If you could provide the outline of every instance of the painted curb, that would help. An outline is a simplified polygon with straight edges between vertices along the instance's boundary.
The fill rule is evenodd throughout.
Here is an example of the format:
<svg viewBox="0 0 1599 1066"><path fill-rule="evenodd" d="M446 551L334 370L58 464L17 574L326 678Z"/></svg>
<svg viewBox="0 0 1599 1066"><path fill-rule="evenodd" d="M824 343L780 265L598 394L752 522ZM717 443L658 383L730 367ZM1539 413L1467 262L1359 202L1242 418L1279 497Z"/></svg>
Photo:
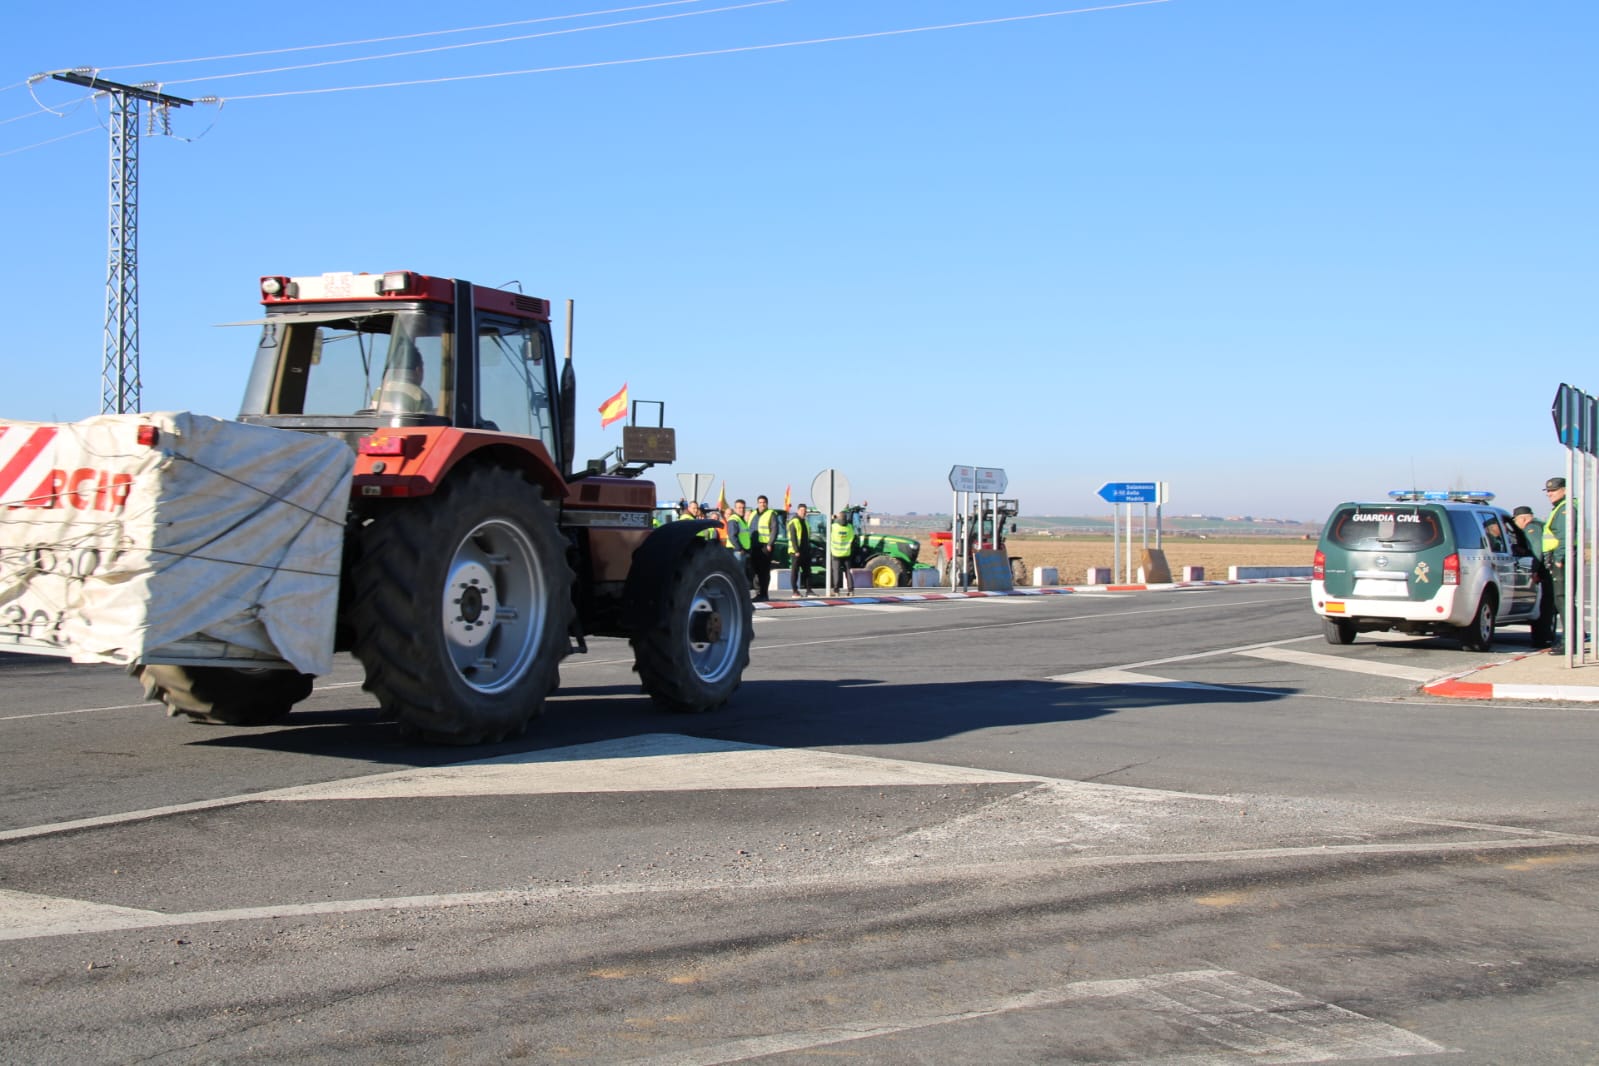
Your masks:
<svg viewBox="0 0 1599 1066"><path fill-rule="evenodd" d="M764 610L873 604L914 603L932 601L1023 596L1043 596L1081 593L1155 591L1202 587L1267 584L1309 584L1310 578L1282 577L1229 580L1211 580L1150 584L1129 584L1038 587L1020 589L985 591L981 590L842 597L811 597L799 599L758 601L753 604L755 611Z"/></svg>
<svg viewBox="0 0 1599 1066"><path fill-rule="evenodd" d="M1422 686L1421 691L1427 695L1447 698L1477 700L1505 699L1531 701L1599 702L1599 686L1531 684L1498 684L1487 682L1471 682L1463 679L1507 663L1519 661L1544 652L1532 652L1514 656L1509 659L1450 676Z"/></svg>

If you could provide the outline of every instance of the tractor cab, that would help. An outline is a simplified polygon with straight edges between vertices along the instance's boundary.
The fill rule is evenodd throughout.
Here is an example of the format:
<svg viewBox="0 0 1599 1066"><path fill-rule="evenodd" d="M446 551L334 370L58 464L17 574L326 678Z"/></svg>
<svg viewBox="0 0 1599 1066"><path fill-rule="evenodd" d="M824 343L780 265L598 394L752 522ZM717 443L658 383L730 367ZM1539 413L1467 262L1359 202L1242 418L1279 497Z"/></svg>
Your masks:
<svg viewBox="0 0 1599 1066"><path fill-rule="evenodd" d="M512 292L405 271L376 274L335 273L303 277L270 276L260 279L265 318L241 324L261 326L254 364L241 409L240 421L339 434L354 440L385 427L450 427L516 434L537 439L571 471L571 449L561 447L561 429L572 416L561 408L562 382L552 352L548 301Z"/></svg>

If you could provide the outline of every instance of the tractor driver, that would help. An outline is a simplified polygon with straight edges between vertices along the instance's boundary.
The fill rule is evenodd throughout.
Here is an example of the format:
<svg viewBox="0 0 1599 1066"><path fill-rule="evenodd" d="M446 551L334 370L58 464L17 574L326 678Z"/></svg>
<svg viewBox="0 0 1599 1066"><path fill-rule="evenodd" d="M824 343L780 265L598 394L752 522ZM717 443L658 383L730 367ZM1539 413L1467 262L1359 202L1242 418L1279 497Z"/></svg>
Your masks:
<svg viewBox="0 0 1599 1066"><path fill-rule="evenodd" d="M422 385L425 372L422 359L414 341L404 338L385 371L375 407L380 414L406 414L433 413L435 406L434 400Z"/></svg>

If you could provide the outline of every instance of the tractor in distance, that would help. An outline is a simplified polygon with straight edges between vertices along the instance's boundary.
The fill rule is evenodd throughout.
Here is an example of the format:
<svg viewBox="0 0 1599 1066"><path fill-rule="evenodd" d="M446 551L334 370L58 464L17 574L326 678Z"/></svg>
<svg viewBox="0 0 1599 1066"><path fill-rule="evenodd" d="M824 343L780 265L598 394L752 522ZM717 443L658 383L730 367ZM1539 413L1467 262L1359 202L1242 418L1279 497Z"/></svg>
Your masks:
<svg viewBox="0 0 1599 1066"><path fill-rule="evenodd" d="M239 422L341 438L355 453L334 631L335 650L351 650L365 668L364 686L407 735L445 745L491 742L522 733L558 686L560 662L596 635L628 638L642 689L663 709L699 713L727 702L748 662L753 620L743 578L727 552L696 535L711 523L684 521L651 526L657 487L638 476L652 464L676 459L671 428L626 425L621 447L600 460L575 463L575 388L568 303L567 349L560 367L552 349L549 301L459 280L403 272L262 277L262 328ZM216 665L147 661L133 667L149 696L195 719L237 724L275 723L312 690L310 676L253 662Z"/></svg>
<svg viewBox="0 0 1599 1066"><path fill-rule="evenodd" d="M850 560L850 568L867 570L873 587L888 588L910 586L912 571L918 567L920 544L916 539L900 535L868 532L867 511L864 505L852 505L843 509L847 520L856 530L855 544ZM827 529L831 517L812 509L807 516L812 546L812 558L819 561L812 568L815 588L826 588L826 566L829 553ZM790 564L786 527L780 527L774 557L774 569L787 569Z"/></svg>
<svg viewBox="0 0 1599 1066"><path fill-rule="evenodd" d="M990 498L991 502L972 506L965 515L954 517L951 529L934 531L930 536L942 583L961 585L977 579L976 552L988 550L1005 552L1007 534L1016 532L1016 518L1020 512L1018 499ZM1019 584L1025 577L1024 573L1015 577ZM963 558L957 558L964 545L965 550ZM1013 573L1017 567L1013 561Z"/></svg>

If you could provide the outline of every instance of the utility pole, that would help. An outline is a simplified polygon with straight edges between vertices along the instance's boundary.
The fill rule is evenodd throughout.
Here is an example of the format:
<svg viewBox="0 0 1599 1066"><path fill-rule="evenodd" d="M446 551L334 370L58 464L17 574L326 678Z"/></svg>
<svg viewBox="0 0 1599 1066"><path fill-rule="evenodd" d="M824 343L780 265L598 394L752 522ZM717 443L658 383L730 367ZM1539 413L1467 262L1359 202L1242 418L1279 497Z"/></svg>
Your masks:
<svg viewBox="0 0 1599 1066"><path fill-rule="evenodd" d="M52 78L104 92L110 100L110 189L108 257L104 343L101 379L102 413L127 413L140 411L141 394L138 343L137 229L139 117L141 100L154 105L164 126L171 107L192 105L190 100L158 92L149 87L132 86L109 81L78 71L53 72Z"/></svg>

